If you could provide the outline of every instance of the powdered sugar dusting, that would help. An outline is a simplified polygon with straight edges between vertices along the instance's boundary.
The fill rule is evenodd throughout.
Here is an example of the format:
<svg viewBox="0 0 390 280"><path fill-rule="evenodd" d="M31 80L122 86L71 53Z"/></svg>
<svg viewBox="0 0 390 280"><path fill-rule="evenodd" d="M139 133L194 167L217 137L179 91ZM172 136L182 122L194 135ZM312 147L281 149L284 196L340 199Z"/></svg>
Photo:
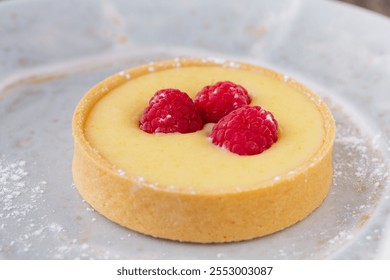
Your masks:
<svg viewBox="0 0 390 280"><path fill-rule="evenodd" d="M125 71L120 71L118 74L119 76L127 78L126 79L126 80L130 80L131 79L131 75Z"/></svg>
<svg viewBox="0 0 390 280"><path fill-rule="evenodd" d="M148 67L148 71L151 72L155 72L156 68L155 70L155 66L154 62L150 62Z"/></svg>
<svg viewBox="0 0 390 280"><path fill-rule="evenodd" d="M334 221L330 223L329 228L324 227L320 234L323 238L324 242L324 246L331 248L339 246L348 242L353 239L359 230L371 219L371 215L377 205L384 190L384 186L388 184L387 171L388 167L385 160L374 141L377 137L365 134L366 132L357 126L351 125L356 118L345 114L340 107L334 105L328 100L336 120L337 127L337 131L333 156L333 185L330 191L328 201L333 201L334 206L330 205L323 207L332 214ZM362 241L361 246L370 246L363 243L365 242L372 242L379 239L383 231L375 229ZM343 212L337 209L342 206Z"/></svg>
<svg viewBox="0 0 390 280"><path fill-rule="evenodd" d="M275 182L277 182L281 180L281 177L279 176L275 176L274 179Z"/></svg>
<svg viewBox="0 0 390 280"><path fill-rule="evenodd" d="M118 170L117 171L118 175L123 176L127 175L126 174L126 172L124 170L120 169Z"/></svg>
<svg viewBox="0 0 390 280"><path fill-rule="evenodd" d="M336 120L337 130L333 154L333 182L328 196L320 207L310 216L297 225L289 229L291 236L295 235L300 237L294 238L294 242L288 244L280 237L279 242L283 243L283 247L280 247L280 251L274 253L274 259L307 258L320 258L329 257L338 258L335 252L342 254L344 249L348 249L349 245L354 246L353 254L358 258L361 252L366 252L376 244L383 234L383 223L372 218L382 200L386 203L390 196L384 195L385 187L388 183L388 163L383 155L383 151L379 150L380 146L378 133L365 129L364 124L360 123L358 117L354 115L354 111L346 113L344 108L332 103L332 100L326 100ZM307 246L311 246L318 251L309 254L306 250ZM293 170L286 174L295 175ZM367 258L367 253L363 253L362 257ZM315 164L315 160L311 163Z"/></svg>
<svg viewBox="0 0 390 280"><path fill-rule="evenodd" d="M174 57L174 63L176 68L180 68L182 66L181 63L180 58L176 57L175 59Z"/></svg>
<svg viewBox="0 0 390 280"><path fill-rule="evenodd" d="M24 160L8 163L4 159L0 159L0 196L2 199L0 202L0 217L5 219L12 218L21 219L34 207L34 203L40 196L43 192L43 186L47 184L45 181L40 182L34 186L28 186L26 182L26 177L28 176L28 172L23 169L26 163ZM32 194L30 203L25 203L21 204L17 203L20 197L27 189L31 190Z"/></svg>
<svg viewBox="0 0 390 280"><path fill-rule="evenodd" d="M46 189L48 183L44 180L38 182L33 184L29 181L29 174L25 169L27 162L24 160L9 162L3 158L0 158L0 215L1 221L0 226L1 232L0 251L5 250L18 250L24 252L28 252L33 246L32 239L44 231L44 228L37 226L41 223L30 217L40 204L45 202L43 195ZM7 233L11 232L15 233L13 228L18 227L26 223L24 230L18 231L19 235L12 236L11 240L7 243L3 242L8 239ZM59 229L53 225L47 225L54 229Z"/></svg>
<svg viewBox="0 0 390 280"><path fill-rule="evenodd" d="M34 177L27 170L34 170L34 163L30 163L24 160L9 161L0 157L0 255L2 258L45 259L66 259L70 258L91 259L96 258L97 251L96 247L89 243L87 239L81 235L73 234L74 229L68 225L73 223L70 219L65 226L62 222L62 219L69 219L68 212L62 207L58 208L59 215L56 215L57 211L51 202L45 201L48 196L48 191L53 188L47 180L42 180L35 182ZM94 209L84 202L85 207L84 214L76 217L76 221L81 221L83 216L89 217L89 223L98 223L97 217L101 217L96 213ZM114 254L109 250L99 250L99 258L104 259L120 258L119 254ZM43 211L46 205L51 205L53 206ZM58 192L56 196L61 196L63 192Z"/></svg>
<svg viewBox="0 0 390 280"><path fill-rule="evenodd" d="M206 61L207 62L212 62L218 64L223 64L227 61L226 60L222 58L212 57L208 57Z"/></svg>

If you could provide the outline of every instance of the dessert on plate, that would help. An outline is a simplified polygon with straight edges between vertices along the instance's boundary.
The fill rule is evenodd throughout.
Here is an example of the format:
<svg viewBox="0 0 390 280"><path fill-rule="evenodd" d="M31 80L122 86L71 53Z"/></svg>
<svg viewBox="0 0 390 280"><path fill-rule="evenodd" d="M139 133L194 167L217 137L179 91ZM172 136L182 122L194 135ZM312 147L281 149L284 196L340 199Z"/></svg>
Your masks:
<svg viewBox="0 0 390 280"><path fill-rule="evenodd" d="M245 63L192 58L183 58L142 65L114 75L97 84L82 99L76 109L73 120L74 150L73 175L76 186L82 197L101 214L120 225L151 236L175 240L205 243L238 241L263 236L283 229L305 218L320 205L328 193L332 179L332 164L331 157L335 133L335 123L327 106L311 91L301 84L273 71ZM230 97L235 102L223 105L228 111L214 110L211 115L195 106L206 106L202 94L214 94L216 84L226 88L239 85L236 93ZM229 137L231 125L243 120L243 116L260 117L260 130L268 133L263 140L251 140L258 133L236 132L234 139L225 139L221 135ZM151 107L161 103L173 112L167 113ZM186 120L172 130L174 123L171 119L182 118ZM256 120L249 119L246 126L256 127ZM165 100L167 95L177 97ZM241 95L241 86L246 92Z"/></svg>

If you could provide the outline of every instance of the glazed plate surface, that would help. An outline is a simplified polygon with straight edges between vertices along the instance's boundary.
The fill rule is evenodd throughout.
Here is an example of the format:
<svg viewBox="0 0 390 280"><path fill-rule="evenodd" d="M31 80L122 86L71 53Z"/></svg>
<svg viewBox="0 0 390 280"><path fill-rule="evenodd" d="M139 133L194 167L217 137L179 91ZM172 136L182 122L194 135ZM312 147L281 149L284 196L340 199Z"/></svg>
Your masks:
<svg viewBox="0 0 390 280"><path fill-rule="evenodd" d="M366 259L388 257L383 251L387 244L385 226L389 216L390 191L388 178L390 151L390 38L385 36L390 28L390 22L387 18L353 7L330 1L249 1L171 1L168 7L165 1L72 1L55 2L41 0L37 1L7 1L0 4L0 132L0 258L5 259ZM114 224L93 210L79 195L72 182L71 167L73 148L71 121L75 106L88 89L106 77L137 65L178 57L202 57L221 63L225 60L236 60L271 68L301 82L318 94L330 107L337 123L337 133L333 155L334 177L330 193L321 207L303 221L283 231L258 239L238 243L202 245L161 240L139 234Z"/></svg>

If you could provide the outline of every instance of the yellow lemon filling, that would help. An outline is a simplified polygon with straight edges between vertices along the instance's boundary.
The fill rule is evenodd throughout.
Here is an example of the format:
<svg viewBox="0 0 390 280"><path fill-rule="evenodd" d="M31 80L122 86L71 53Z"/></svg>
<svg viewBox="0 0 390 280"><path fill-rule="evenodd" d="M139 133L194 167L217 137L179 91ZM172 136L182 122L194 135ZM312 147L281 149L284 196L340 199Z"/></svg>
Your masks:
<svg viewBox="0 0 390 280"><path fill-rule="evenodd" d="M293 174L295 169L310 159L323 143L325 131L322 117L317 105L302 92L270 76L262 75L258 72L242 69L215 67L190 66L151 73L134 78L109 92L94 106L88 118L85 128L87 139L96 150L122 174L130 174L151 185L180 192L209 193L232 192L262 187L262 182L273 179L277 180L283 174ZM213 145L208 137L210 125L206 125L203 130L186 134L175 133L171 134L148 134L139 129L139 120L150 99L157 90L164 88L176 88L186 92L192 99L204 86L227 80L241 85L247 89L252 101L249 105L258 105L273 113L279 125L279 139L272 147L257 156L240 156Z"/></svg>

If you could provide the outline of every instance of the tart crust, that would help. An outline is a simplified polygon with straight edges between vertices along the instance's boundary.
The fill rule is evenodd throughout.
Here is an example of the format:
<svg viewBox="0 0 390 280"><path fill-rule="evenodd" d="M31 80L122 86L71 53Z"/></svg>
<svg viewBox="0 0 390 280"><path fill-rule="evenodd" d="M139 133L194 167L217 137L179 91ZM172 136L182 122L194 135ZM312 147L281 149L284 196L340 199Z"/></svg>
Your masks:
<svg viewBox="0 0 390 280"><path fill-rule="evenodd" d="M235 192L209 194L177 192L151 186L129 174L121 176L110 162L104 159L88 141L85 131L85 125L91 111L98 101L113 89L127 82L126 76L137 77L151 73L149 64L130 69L119 75L111 76L95 86L82 98L75 111L73 119L74 153L72 169L75 184L82 197L101 214L120 225L151 236L175 240L204 243L246 240L270 234L283 229L305 218L320 205L328 193L332 180L332 152L335 133L335 123L327 106L311 91L301 84L291 79L285 81L284 76L271 70L244 63L218 61L190 58L153 63L154 71L160 71L177 67L196 66L206 67L210 66L231 67L258 72L278 80L306 95L317 107L322 117L325 133L322 144L309 160L294 170L294 174L280 174L277 180L270 180L263 182L261 187Z"/></svg>

